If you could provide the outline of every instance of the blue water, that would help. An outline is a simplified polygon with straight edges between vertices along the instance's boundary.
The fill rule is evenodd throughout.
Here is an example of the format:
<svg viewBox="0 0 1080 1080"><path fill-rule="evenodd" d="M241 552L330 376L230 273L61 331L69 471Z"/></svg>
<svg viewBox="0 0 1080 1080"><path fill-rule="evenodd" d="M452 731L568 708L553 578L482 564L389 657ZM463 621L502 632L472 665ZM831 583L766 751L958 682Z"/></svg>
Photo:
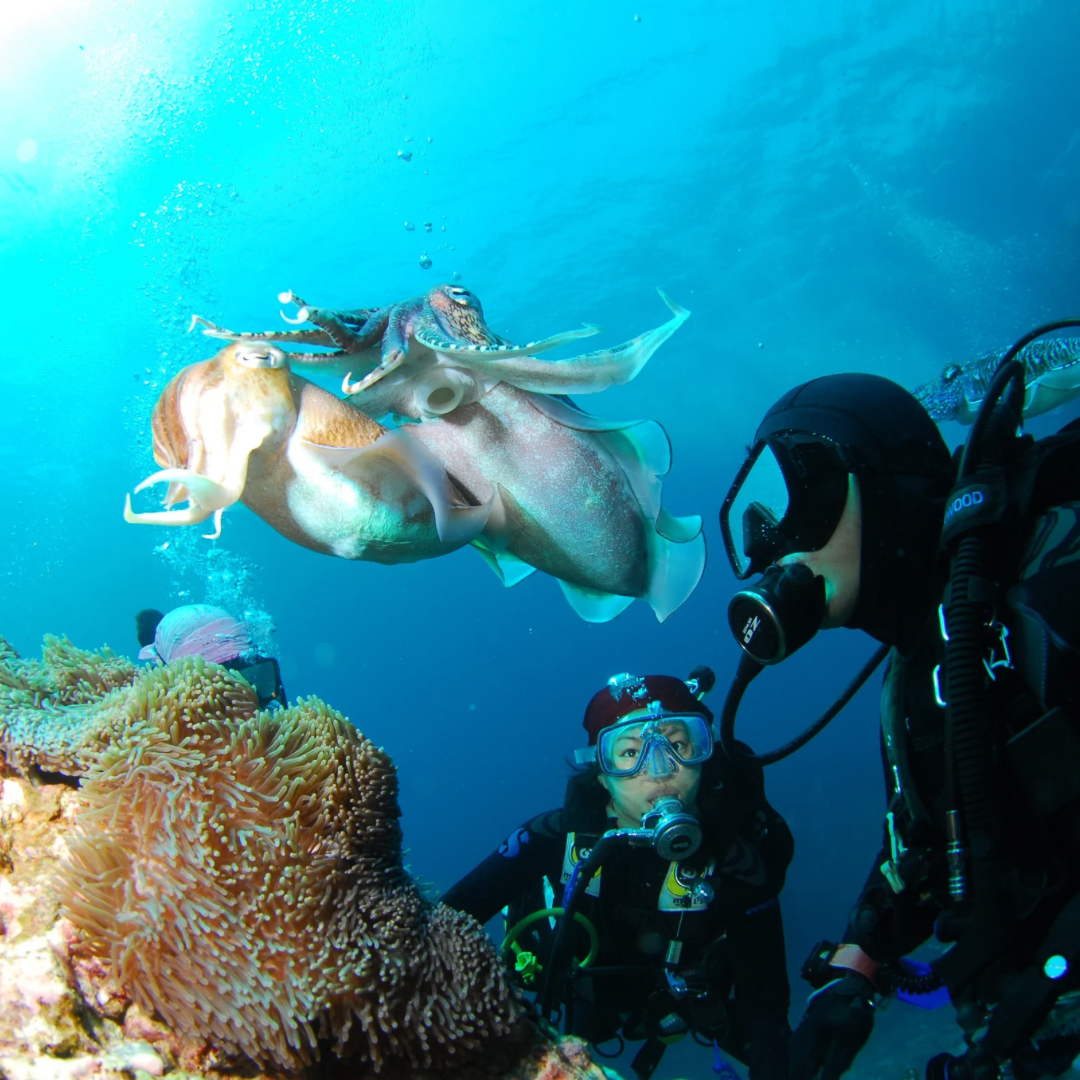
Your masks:
<svg viewBox="0 0 1080 1080"><path fill-rule="evenodd" d="M4 16L0 39L0 261L9 343L2 366L0 631L30 655L46 631L134 654L133 612L229 592L270 614L287 689L329 700L396 758L412 869L444 889L525 818L561 802L567 753L583 742L579 721L587 698L615 671L682 673L709 662L725 684L738 658L722 617L734 583L720 547L715 513L760 414L790 385L826 371L871 370L914 387L950 361L1003 346L1037 322L1080 310L1080 86L1074 66L1080 7L1060 2L657 2L188 2L167 4L41 0ZM585 403L604 418L654 417L666 426L676 450L664 502L675 514L702 513L713 557L690 601L662 627L643 603L606 626L577 621L553 581L538 575L507 593L472 551L398 568L340 562L293 546L242 507L229 510L217 546L175 530L125 525L122 496L152 470L148 416L161 386L185 364L213 355L212 342L184 332L193 312L239 330L278 326L276 294L289 287L320 306L366 306L414 295L455 274L481 297L491 326L514 341L598 322L611 345L664 321L657 284L694 314L633 383ZM769 794L794 827L798 848L783 900L797 1016L805 993L796 969L814 939L838 934L878 844L882 808L873 682L815 744L769 773ZM874 645L858 633L825 634L750 690L739 732L761 749L781 741L827 704ZM894 1080L955 1038L945 1019L896 1006L883 1015L856 1075ZM675 1050L657 1076L710 1076L711 1050ZM1076 409L1049 416L1039 429L1059 427Z"/></svg>

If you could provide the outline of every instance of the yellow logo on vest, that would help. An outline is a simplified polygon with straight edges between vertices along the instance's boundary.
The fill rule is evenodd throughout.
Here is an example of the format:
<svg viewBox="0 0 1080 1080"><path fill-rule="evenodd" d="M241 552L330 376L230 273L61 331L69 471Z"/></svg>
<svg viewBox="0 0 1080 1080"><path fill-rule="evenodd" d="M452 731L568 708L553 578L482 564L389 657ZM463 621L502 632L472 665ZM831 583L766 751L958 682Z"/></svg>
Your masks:
<svg viewBox="0 0 1080 1080"><path fill-rule="evenodd" d="M568 832L562 872L560 879L563 886L569 882L573 869L581 859L585 858L590 854L591 848L583 846L579 849L574 832ZM585 891L585 895L599 896L602 866L591 879Z"/></svg>
<svg viewBox="0 0 1080 1080"><path fill-rule="evenodd" d="M679 862L672 862L660 892L658 910L683 912L705 910L713 896L712 887L700 888L701 884L713 874L715 867L715 859L710 859L702 869Z"/></svg>

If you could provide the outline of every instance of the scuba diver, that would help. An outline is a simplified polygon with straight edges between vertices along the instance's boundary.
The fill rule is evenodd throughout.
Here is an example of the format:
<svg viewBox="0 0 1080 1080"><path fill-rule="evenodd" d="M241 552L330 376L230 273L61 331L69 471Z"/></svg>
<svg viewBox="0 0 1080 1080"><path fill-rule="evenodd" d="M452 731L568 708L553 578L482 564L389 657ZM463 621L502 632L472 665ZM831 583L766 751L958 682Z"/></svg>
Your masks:
<svg viewBox="0 0 1080 1080"><path fill-rule="evenodd" d="M287 708L288 703L276 658L260 655L251 639L249 627L221 608L204 604L193 604L174 608L167 615L153 609L140 610L135 616L137 638L141 648L139 660L159 660L163 663L186 656L200 656L205 660L219 664L243 677L257 693L259 709Z"/></svg>
<svg viewBox="0 0 1080 1080"><path fill-rule="evenodd" d="M789 829L766 800L760 767L733 764L713 750L712 713L701 700L716 681L710 668L698 668L687 681L664 675L616 675L591 699L584 716L589 748L576 751L577 769L568 781L564 807L534 817L445 894L442 901L484 923L507 907L503 956L515 953L518 982L537 993L537 1007L546 1021L562 1012L565 1031L595 1044L645 1040L632 1065L640 1080L652 1075L668 1044L687 1034L714 1048L717 1071L731 1072L720 1050L749 1065L751 1080L784 1080L787 1070L789 993L779 895L794 848Z"/></svg>
<svg viewBox="0 0 1080 1080"><path fill-rule="evenodd" d="M965 447L954 460L935 424L912 395L888 379L862 374L825 376L790 390L767 412L723 505L720 522L732 567L740 579L763 575L732 598L728 620L744 653L720 723L721 741L737 761L734 716L748 681L828 627L859 628L883 644L842 699L846 701L887 653L880 728L888 806L882 844L840 943L819 942L802 971L816 989L791 1040L791 1080L835 1080L848 1069L872 1032L875 1004L891 992L914 998L948 990L968 1047L962 1056L939 1054L927 1065L927 1080L994 1080L1001 1075L1030 1078L1063 1072L1080 1050L1080 420L1039 442L1019 434L1024 385L1014 353L1053 325L1025 336L1006 356ZM933 935L948 948L928 966L903 959Z"/></svg>

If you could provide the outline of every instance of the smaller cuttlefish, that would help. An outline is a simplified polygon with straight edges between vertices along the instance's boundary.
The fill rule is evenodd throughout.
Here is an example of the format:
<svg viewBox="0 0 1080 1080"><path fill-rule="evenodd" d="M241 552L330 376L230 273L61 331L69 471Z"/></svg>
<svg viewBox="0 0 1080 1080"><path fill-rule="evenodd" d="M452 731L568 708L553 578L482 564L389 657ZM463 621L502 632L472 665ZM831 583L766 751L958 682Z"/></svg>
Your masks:
<svg viewBox="0 0 1080 1080"><path fill-rule="evenodd" d="M290 291L280 295L279 300L299 305L298 316L285 321L312 323L317 329L236 333L219 327L196 315L191 326L202 325L207 335L235 342L257 340L286 344L330 346L334 351L325 353L289 352L290 363L308 373L343 378L342 391L372 416L395 415L412 419L428 419L449 414L461 405L476 402L501 382L524 391L549 395L590 394L630 382L655 352L684 322L690 313L659 293L673 315L666 323L617 346L561 360L542 359L533 355L600 332L592 325L519 346L494 333L486 323L479 299L465 287L445 284L434 287L426 295L377 309L330 310L311 307ZM350 382L354 371L363 374L357 382Z"/></svg>
<svg viewBox="0 0 1080 1080"><path fill-rule="evenodd" d="M284 352L264 342L229 345L211 359L185 367L164 389L152 416L154 458L162 469L143 480L134 491L168 482L163 511L135 513L127 496L124 517L130 523L188 525L214 518L213 539L220 534L222 512L241 501L287 538L313 550L342 557L388 563L409 562L446 553L473 540L485 526L491 508L470 503L430 452L401 431L390 431L337 397L291 372Z"/></svg>
<svg viewBox="0 0 1080 1080"><path fill-rule="evenodd" d="M1024 363L1026 391L1023 412L1024 418L1031 418L1080 397L1080 338L1058 338L1035 341L1023 348L1016 358ZM951 362L937 378L915 389L913 393L936 422L955 420L963 424L972 424L995 372L1007 350L1003 349L960 364Z"/></svg>

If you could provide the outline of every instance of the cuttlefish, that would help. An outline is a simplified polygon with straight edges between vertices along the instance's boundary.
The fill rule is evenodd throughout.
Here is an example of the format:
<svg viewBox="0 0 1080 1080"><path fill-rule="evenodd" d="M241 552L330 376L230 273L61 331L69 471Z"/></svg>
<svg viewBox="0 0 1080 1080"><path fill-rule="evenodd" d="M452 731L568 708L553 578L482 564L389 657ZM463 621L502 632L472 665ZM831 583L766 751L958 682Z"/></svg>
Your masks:
<svg viewBox="0 0 1080 1080"><path fill-rule="evenodd" d="M268 343L243 339L208 362L230 377L215 376L204 395L201 375L188 386L185 372L172 381L155 410L155 458L165 468L139 485L169 481L168 505L189 498L190 506L142 516L127 511L128 520L180 524L202 520L239 498L291 540L344 557L404 561L438 554L470 541L508 587L538 569L557 578L574 609L587 621L608 621L639 597L663 620L689 596L703 573L706 554L700 517L674 518L660 506L661 477L670 467L670 448L664 428L653 422L615 423L592 418L564 399L537 393L496 377L488 388L466 367L459 369L473 392L447 411L387 432L367 412L406 414L417 384L440 365L429 349L426 371L417 355L391 373L373 407L363 394L364 410L332 396L286 370L293 357ZM359 486L369 498L365 462L392 441L394 461L405 461L425 482L408 490L441 514L427 534L402 541L399 560L392 545L395 528L410 523L394 506L382 520L377 542L366 534L366 523L349 511ZM297 415L294 423L267 420L266 391L248 392L245 379L263 380L269 370L288 388ZM669 324L622 347L639 367L674 328ZM255 444L247 471L232 462ZM338 425L331 437L320 417L332 412ZM337 543L311 542L332 531ZM677 325L689 314L671 305ZM558 368L564 363L525 358ZM219 447L211 460L203 446ZM302 520L293 509L303 502Z"/></svg>
<svg viewBox="0 0 1080 1080"><path fill-rule="evenodd" d="M637 598L647 600L661 622L680 606L695 588L705 568L706 550L700 517L673 518L661 505L661 479L671 465L670 443L662 426L655 422L609 422L590 416L566 401L499 383L479 401L461 406L444 418L404 427L412 438L426 446L474 501L493 507L484 531L473 543L506 586L513 586L538 568L557 578L570 605L586 621L601 623L617 616Z"/></svg>
<svg viewBox="0 0 1080 1080"><path fill-rule="evenodd" d="M373 417L391 414L412 419L427 419L448 414L461 405L475 402L500 382L527 391L551 395L590 394L633 380L659 346L680 327L690 313L659 293L673 314L666 323L617 346L561 360L541 359L534 355L600 332L594 324L522 345L514 345L488 328L479 299L465 287L444 284L434 287L426 295L379 309L330 310L309 306L292 292L281 293L279 300L300 305L296 318L281 314L289 322L311 322L317 329L235 333L195 315L191 326L202 325L207 335L232 341L257 340L286 344L329 346L333 351L325 353L289 352L290 363L309 373L343 378L342 391ZM357 371L363 377L350 381Z"/></svg>
<svg viewBox="0 0 1080 1080"><path fill-rule="evenodd" d="M220 534L222 512L240 501L289 539L313 550L346 558L391 563L415 561L447 553L473 540L485 525L492 506L471 503L427 449L401 431L391 431L327 391L290 372L285 353L270 344L248 343L227 346L211 359L185 367L164 389L152 415L154 457L161 470L147 477L134 490L168 482L164 511L134 513L128 495L124 515L128 523L186 525L214 519L213 539Z"/></svg>
<svg viewBox="0 0 1080 1080"><path fill-rule="evenodd" d="M1016 357L1024 363L1026 391L1023 412L1025 418L1033 417L1070 401L1080 396L1080 339L1075 338L1040 339L1026 346ZM960 364L951 362L937 378L915 389L913 393L937 422L956 420L964 424L972 424L997 367L1007 350L1003 349Z"/></svg>

